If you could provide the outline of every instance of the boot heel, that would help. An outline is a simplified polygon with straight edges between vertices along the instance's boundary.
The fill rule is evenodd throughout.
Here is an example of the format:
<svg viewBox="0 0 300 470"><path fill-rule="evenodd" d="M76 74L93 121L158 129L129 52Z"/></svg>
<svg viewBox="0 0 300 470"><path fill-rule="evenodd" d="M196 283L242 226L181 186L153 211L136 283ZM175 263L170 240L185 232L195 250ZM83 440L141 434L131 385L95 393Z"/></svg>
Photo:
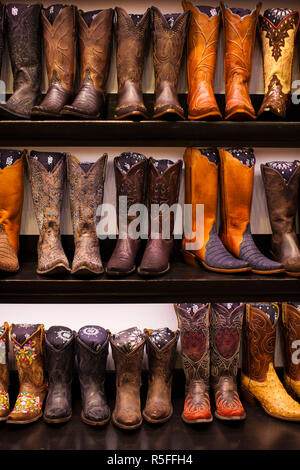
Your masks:
<svg viewBox="0 0 300 470"><path fill-rule="evenodd" d="M183 255L184 261L186 264L194 266L199 267L199 263L196 257L196 256L189 252L185 251L183 251Z"/></svg>
<svg viewBox="0 0 300 470"><path fill-rule="evenodd" d="M241 391L242 398L247 402L253 405L255 405L257 402L257 400L249 391L242 388Z"/></svg>

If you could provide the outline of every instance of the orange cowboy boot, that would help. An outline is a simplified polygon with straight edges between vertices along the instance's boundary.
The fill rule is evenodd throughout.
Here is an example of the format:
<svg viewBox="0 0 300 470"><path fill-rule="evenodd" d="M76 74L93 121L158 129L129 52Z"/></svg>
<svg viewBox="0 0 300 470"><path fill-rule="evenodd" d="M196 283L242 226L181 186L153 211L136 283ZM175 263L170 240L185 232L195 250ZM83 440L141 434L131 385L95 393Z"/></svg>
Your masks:
<svg viewBox="0 0 300 470"><path fill-rule="evenodd" d="M288 302L282 304L282 316L285 357L285 365L284 384L289 394L299 401L300 397L300 372L299 355L296 348L300 349L298 343L300 339L300 304Z"/></svg>
<svg viewBox="0 0 300 470"><path fill-rule="evenodd" d="M4 323L4 325L0 327L0 421L4 421L7 419L10 410L9 405L9 396L8 392L9 384L8 358L9 340L9 328L8 323Z"/></svg>

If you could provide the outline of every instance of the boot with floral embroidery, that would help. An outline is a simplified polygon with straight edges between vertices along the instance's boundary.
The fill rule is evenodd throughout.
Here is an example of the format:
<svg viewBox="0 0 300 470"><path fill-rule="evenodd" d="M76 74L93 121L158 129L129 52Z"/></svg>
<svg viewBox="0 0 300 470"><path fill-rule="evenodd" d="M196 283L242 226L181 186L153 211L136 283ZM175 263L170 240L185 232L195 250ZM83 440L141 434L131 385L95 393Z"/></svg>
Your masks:
<svg viewBox="0 0 300 470"><path fill-rule="evenodd" d="M12 324L10 328L10 334L13 346L13 349L17 367L20 387L18 396L13 411L9 414L7 422L17 424L25 424L33 422L39 419L42 415L42 406L47 390L47 386L44 373L43 360L44 327L42 324L34 325Z"/></svg>
<svg viewBox="0 0 300 470"><path fill-rule="evenodd" d="M4 325L0 327L0 421L5 421L9 413L9 398L8 391L9 383L8 360L8 324L4 322Z"/></svg>

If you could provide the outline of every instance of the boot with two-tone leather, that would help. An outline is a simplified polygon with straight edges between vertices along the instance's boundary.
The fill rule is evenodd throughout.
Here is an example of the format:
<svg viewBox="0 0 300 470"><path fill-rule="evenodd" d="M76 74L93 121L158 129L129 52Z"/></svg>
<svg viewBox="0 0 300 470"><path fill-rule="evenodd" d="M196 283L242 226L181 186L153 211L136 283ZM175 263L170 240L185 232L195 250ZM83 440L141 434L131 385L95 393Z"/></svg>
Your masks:
<svg viewBox="0 0 300 470"><path fill-rule="evenodd" d="M104 187L107 159L107 154L105 154L94 163L82 163L72 156L67 154L67 171L69 186L71 209L75 246L75 252L72 265L72 274L84 276L101 275L104 271L99 249L99 241L96 231L96 215L98 207L103 203Z"/></svg>
<svg viewBox="0 0 300 470"><path fill-rule="evenodd" d="M5 322L0 328L0 421L6 421L10 411L9 392L9 379L8 360L9 338L9 328L8 323Z"/></svg>
<svg viewBox="0 0 300 470"><path fill-rule="evenodd" d="M129 14L122 8L116 6L116 19L115 32L117 52L116 59L118 86L118 101L114 116L115 119L140 119L147 118L147 110L143 102L142 83L145 58L149 38L151 14L150 13L150 7L143 15Z"/></svg>
<svg viewBox="0 0 300 470"><path fill-rule="evenodd" d="M271 253L274 259L283 264L287 274L294 277L300 277L300 249L296 231L296 218L298 206L300 169L299 162L286 162L277 161L261 164L261 171L266 193L268 209L272 231Z"/></svg>
<svg viewBox="0 0 300 470"><path fill-rule="evenodd" d="M105 94L105 87L109 73L111 54L112 37L113 9L106 9L87 12L80 10L78 16L80 67L80 72L81 82L79 91L75 99L72 104L64 106L61 114L78 117L85 119L100 119L104 117Z"/></svg>
<svg viewBox="0 0 300 470"><path fill-rule="evenodd" d="M250 218L253 188L254 178L254 169L256 160L252 149L246 148L237 149L235 148L228 148L226 149L219 149L221 164L220 172L221 186L221 222L220 237L225 247L235 256L247 262L251 268L252 272L259 274L276 274L284 272L283 265L267 258L259 251L255 244L251 234Z"/></svg>
<svg viewBox="0 0 300 470"><path fill-rule="evenodd" d="M226 101L225 116L225 120L252 120L256 119L255 111L251 102L249 94L249 85L252 73L253 58L258 17L261 6L261 2L257 5L256 9L252 10L241 8L230 8L221 2L223 24L224 50L224 64L225 86Z"/></svg>
<svg viewBox="0 0 300 470"><path fill-rule="evenodd" d="M209 392L210 376L210 314L211 304L183 304L175 304L175 310L177 315L180 331L182 353L183 367L186 380L184 409L182 415L183 421L187 423L204 423L211 422L213 418L211 411Z"/></svg>
<svg viewBox="0 0 300 470"><path fill-rule="evenodd" d="M284 375L284 384L289 394L298 401L300 400L300 374L299 351L300 327L300 304L298 303L287 302L282 304L282 317L285 360Z"/></svg>
<svg viewBox="0 0 300 470"><path fill-rule="evenodd" d="M211 385L213 389L215 397L216 409L215 414L216 418L223 420L242 420L246 418L246 413L241 403L237 389L237 376L238 372L243 320L245 304L225 303L212 303L211 320Z"/></svg>
<svg viewBox="0 0 300 470"><path fill-rule="evenodd" d="M274 357L276 337L276 329L280 315L280 310L278 304L270 303L253 304L246 304L246 315L244 323L243 362L242 368L241 385L244 398L251 403L259 402L262 406L265 412L275 418L290 421L300 421L300 404L295 401L287 392L278 377L274 367Z"/></svg>
<svg viewBox="0 0 300 470"><path fill-rule="evenodd" d="M265 97L257 116L263 114L273 114L282 118L286 118L286 112L291 103L291 94L292 74L294 55L295 43L299 22L299 12L288 8L272 8L265 11L259 18L259 27L262 44L264 67Z"/></svg>
<svg viewBox="0 0 300 470"><path fill-rule="evenodd" d="M187 148L184 155L185 171L185 203L192 206L191 235L186 234L183 243L183 249L184 259L187 264L197 265L201 264L207 269L214 272L229 273L247 272L251 269L246 261L243 261L234 257L226 250L219 237L217 231L216 219L218 198L219 155L217 150L212 148L205 149ZM197 205L204 205L204 224L200 226L200 221L196 221L197 213ZM199 244L194 250L188 249L188 244ZM203 228L203 242L201 247L200 232Z"/></svg>
<svg viewBox="0 0 300 470"><path fill-rule="evenodd" d="M214 80L217 57L218 42L220 26L220 8L216 8L204 6L194 6L189 0L183 0L182 4L184 9L190 11L190 22L187 40L187 64L188 86L188 119L193 120L218 120L222 119L222 115L219 109L214 93Z"/></svg>

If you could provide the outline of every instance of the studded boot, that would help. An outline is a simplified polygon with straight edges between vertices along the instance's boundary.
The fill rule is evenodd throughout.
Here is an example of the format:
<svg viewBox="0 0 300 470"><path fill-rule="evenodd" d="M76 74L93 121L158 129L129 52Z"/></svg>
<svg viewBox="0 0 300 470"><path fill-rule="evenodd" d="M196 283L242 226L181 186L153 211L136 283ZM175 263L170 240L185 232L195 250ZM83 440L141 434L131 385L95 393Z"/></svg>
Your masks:
<svg viewBox="0 0 300 470"><path fill-rule="evenodd" d="M300 375L299 352L300 326L300 306L298 303L286 302L282 304L282 317L285 359L285 363L284 384L289 394L298 401L300 400Z"/></svg>
<svg viewBox="0 0 300 470"><path fill-rule="evenodd" d="M10 409L9 396L9 379L8 360L9 338L9 328L8 323L4 323L0 328L0 421L6 421L9 414Z"/></svg>

